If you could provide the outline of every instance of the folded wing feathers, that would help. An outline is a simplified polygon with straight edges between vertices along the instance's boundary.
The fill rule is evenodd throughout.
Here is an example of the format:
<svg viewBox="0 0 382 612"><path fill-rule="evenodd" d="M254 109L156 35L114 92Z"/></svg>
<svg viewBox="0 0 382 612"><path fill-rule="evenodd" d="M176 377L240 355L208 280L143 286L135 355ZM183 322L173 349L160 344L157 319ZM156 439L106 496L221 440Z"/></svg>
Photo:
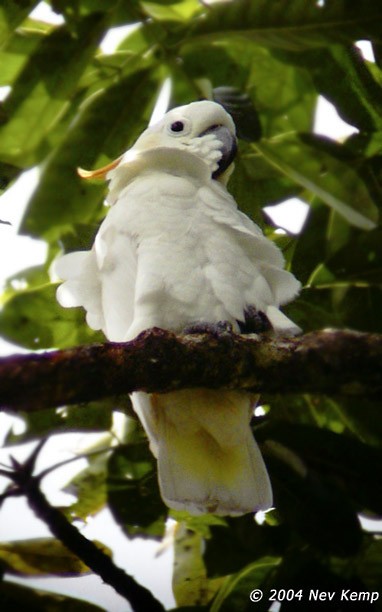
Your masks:
<svg viewBox="0 0 382 612"><path fill-rule="evenodd" d="M86 319L90 328L97 330L104 329L105 325L103 314L101 287L101 282L94 247L91 251L75 252L67 254L57 260L54 266L54 272L64 281L59 287L57 291L57 298L59 303L65 307L69 307L82 306L86 312Z"/></svg>
<svg viewBox="0 0 382 612"><path fill-rule="evenodd" d="M227 309L233 317L239 320L243 319L243 295L245 299L244 308L250 305L265 312L270 305L276 308L294 298L300 289L300 284L293 275L283 268L284 260L282 253L270 240L265 237L258 226L239 210L232 196L218 184L210 192L205 189L199 190L200 206L205 214L215 221L215 229L206 246L211 271L206 270L213 284L216 295L224 302ZM285 331L284 314L280 319L273 317L273 325L278 329L278 321L283 321L282 331ZM295 330L299 329L290 321L290 328ZM234 270L231 262L238 262Z"/></svg>

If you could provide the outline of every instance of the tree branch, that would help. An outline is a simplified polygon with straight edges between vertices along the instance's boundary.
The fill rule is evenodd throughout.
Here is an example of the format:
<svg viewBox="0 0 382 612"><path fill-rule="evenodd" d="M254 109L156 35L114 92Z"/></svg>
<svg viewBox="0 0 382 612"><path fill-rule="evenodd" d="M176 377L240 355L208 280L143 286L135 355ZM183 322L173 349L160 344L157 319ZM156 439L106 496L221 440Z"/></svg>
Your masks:
<svg viewBox="0 0 382 612"><path fill-rule="evenodd" d="M364 333L346 330L328 330L313 332L297 338L286 338L225 333L219 335L207 334L178 336L168 331L155 328L144 332L131 342L99 344L39 354L11 356L0 360L0 404L3 410L33 410L88 401L135 391L160 392L193 387L232 388L271 393L318 393L374 397L382 393L382 335Z"/></svg>

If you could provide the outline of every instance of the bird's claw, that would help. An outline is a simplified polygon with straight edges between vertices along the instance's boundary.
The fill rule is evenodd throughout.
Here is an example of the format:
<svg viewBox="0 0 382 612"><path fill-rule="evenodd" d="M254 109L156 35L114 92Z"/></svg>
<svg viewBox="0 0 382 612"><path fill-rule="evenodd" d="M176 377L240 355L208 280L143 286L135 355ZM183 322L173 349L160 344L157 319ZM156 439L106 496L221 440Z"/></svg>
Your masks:
<svg viewBox="0 0 382 612"><path fill-rule="evenodd" d="M257 334L268 332L273 329L271 324L268 318L264 312L257 310L254 306L250 306L246 309L244 314L245 318L244 322L242 321L238 321L239 328L242 334L248 334L252 333Z"/></svg>

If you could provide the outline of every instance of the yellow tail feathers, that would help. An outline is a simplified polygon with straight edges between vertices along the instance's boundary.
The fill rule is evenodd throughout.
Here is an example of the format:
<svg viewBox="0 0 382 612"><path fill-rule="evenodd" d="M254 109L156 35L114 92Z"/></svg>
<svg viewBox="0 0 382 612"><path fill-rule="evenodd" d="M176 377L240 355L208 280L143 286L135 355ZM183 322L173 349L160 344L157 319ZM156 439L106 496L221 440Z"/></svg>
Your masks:
<svg viewBox="0 0 382 612"><path fill-rule="evenodd" d="M249 424L254 398L246 392L199 389L192 389L163 394L148 395L141 393L133 394L134 405L145 426L151 441L151 447L158 460L159 482L163 498L170 507L180 510L186 510L193 514L212 513L223 515L237 515L269 508L272 504L272 492L267 472L259 449L253 437Z"/></svg>

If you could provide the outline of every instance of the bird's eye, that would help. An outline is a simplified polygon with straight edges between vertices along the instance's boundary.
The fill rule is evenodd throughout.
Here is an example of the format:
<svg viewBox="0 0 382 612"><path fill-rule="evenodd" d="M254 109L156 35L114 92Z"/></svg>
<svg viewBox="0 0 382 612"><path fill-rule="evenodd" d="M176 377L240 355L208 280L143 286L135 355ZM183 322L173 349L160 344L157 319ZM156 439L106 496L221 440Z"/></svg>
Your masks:
<svg viewBox="0 0 382 612"><path fill-rule="evenodd" d="M184 124L183 122L178 120L178 121L173 122L170 127L171 131L174 132L178 133L183 131L184 129Z"/></svg>

